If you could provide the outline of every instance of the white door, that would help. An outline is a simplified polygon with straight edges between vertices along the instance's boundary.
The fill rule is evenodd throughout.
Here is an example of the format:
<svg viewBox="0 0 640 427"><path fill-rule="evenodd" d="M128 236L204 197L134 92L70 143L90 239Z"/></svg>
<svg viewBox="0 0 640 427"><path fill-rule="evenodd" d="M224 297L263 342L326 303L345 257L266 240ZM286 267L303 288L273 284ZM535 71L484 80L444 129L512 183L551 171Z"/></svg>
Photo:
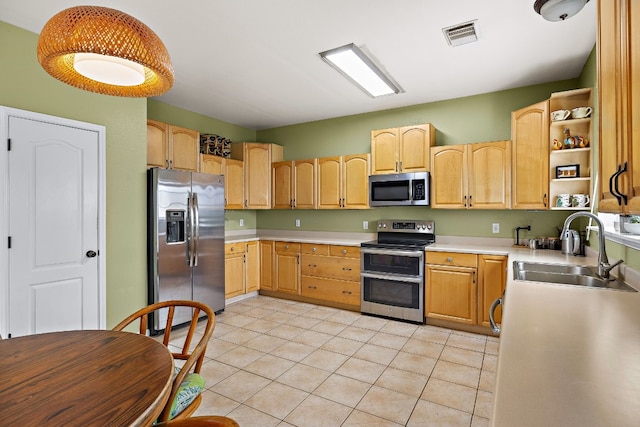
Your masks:
<svg viewBox="0 0 640 427"><path fill-rule="evenodd" d="M100 223L101 197L100 168L100 141L104 137L94 125L85 128L71 124L8 115L7 121L10 149L8 153L8 271L8 322L6 333L13 337L30 334L73 329L93 329L104 327L104 294L100 285Z"/></svg>

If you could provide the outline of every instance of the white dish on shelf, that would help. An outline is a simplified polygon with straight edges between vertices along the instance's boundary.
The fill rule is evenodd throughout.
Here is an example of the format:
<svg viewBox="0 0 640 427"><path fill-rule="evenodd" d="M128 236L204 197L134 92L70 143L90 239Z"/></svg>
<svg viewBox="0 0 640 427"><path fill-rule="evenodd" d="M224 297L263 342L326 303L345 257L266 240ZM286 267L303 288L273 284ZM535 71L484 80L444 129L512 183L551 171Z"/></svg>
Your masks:
<svg viewBox="0 0 640 427"><path fill-rule="evenodd" d="M626 231L632 234L639 234L640 236L640 223L624 223L624 225L625 231Z"/></svg>

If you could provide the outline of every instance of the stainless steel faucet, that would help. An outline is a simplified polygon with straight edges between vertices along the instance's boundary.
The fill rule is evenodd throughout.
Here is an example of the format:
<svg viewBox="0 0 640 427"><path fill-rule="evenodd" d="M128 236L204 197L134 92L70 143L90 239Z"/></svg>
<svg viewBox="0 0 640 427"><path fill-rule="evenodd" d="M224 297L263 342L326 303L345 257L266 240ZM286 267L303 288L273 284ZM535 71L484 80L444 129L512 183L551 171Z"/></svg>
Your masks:
<svg viewBox="0 0 640 427"><path fill-rule="evenodd" d="M605 242L604 227L600 219L593 213L580 211L572 214L567 217L564 223L563 229L560 235L561 238L565 236L570 224L575 218L583 216L593 219L598 226L599 244L597 274L601 277L607 279L609 278L610 272L614 267L623 262L622 258L612 265L609 264L608 258L606 253Z"/></svg>

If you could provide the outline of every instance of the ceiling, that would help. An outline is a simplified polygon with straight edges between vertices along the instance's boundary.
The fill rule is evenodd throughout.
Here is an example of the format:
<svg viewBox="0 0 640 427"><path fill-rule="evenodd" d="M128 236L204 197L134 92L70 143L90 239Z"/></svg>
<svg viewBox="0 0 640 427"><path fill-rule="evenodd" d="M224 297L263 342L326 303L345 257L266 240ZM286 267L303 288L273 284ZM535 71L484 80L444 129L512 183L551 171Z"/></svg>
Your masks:
<svg viewBox="0 0 640 427"><path fill-rule="evenodd" d="M414 105L578 77L595 43L596 29L596 1L590 1L580 13L564 22L548 22L535 13L532 0L404 0L393 2L386 0L182 0L107 0L101 1L81 0L19 0L0 4L0 20L37 33L51 16L65 8L82 4L101 5L121 10L139 19L155 31L164 42L172 58L176 79L173 89L156 99L166 103L254 130ZM319 58L317 53L354 42L401 86L403 93L372 99ZM448 46L441 28L476 19L479 41L456 47Z"/></svg>

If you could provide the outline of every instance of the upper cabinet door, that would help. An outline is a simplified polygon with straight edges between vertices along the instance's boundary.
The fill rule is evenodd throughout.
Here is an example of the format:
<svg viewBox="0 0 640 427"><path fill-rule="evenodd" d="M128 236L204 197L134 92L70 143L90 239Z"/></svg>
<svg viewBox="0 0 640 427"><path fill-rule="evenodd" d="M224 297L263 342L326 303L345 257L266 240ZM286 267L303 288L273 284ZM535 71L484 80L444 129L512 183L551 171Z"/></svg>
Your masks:
<svg viewBox="0 0 640 427"><path fill-rule="evenodd" d="M637 107L640 103L640 23L640 4L635 0L600 0L598 4L598 31L597 35L598 69L599 152L599 165L600 187L598 207L599 212L624 213L640 213L640 112Z"/></svg>
<svg viewBox="0 0 640 427"><path fill-rule="evenodd" d="M168 151L169 147L168 138L168 124L152 120L147 120L147 166L149 167L170 168Z"/></svg>
<svg viewBox="0 0 640 427"><path fill-rule="evenodd" d="M368 183L369 169L369 154L362 154L360 155L348 155L343 157L342 188L342 207L350 209L369 209Z"/></svg>
<svg viewBox="0 0 640 427"><path fill-rule="evenodd" d="M243 161L230 159L225 159L224 163L225 179L225 209L243 209L244 191L244 172Z"/></svg>
<svg viewBox="0 0 640 427"><path fill-rule="evenodd" d="M431 208L466 209L467 183L467 151L465 145L435 146L431 151L432 176L431 179Z"/></svg>
<svg viewBox="0 0 640 427"><path fill-rule="evenodd" d="M510 208L511 150L511 140L482 143L468 144L468 207L476 209L506 209Z"/></svg>
<svg viewBox="0 0 640 427"><path fill-rule="evenodd" d="M169 144L172 169L184 170L198 172L199 156L199 149L200 139L199 132L189 129L173 126L169 126Z"/></svg>
<svg viewBox="0 0 640 427"><path fill-rule="evenodd" d="M318 176L317 183L318 205L319 209L341 209L341 177L342 163L340 155L332 157L318 158Z"/></svg>
<svg viewBox="0 0 640 427"><path fill-rule="evenodd" d="M371 136L371 158L372 166L371 175L380 174L399 173L398 149L399 145L399 131L396 127L389 129L385 129L372 131Z"/></svg>
<svg viewBox="0 0 640 427"><path fill-rule="evenodd" d="M295 209L312 209L316 208L316 171L317 159L309 159L307 160L298 160L294 161L294 202L293 204Z"/></svg>
<svg viewBox="0 0 640 427"><path fill-rule="evenodd" d="M224 175L224 157L217 156L208 154L200 154L200 172L203 173L220 175Z"/></svg>
<svg viewBox="0 0 640 427"><path fill-rule="evenodd" d="M430 171L430 148L435 144L434 131L434 127L429 124L418 125L399 128L399 170L404 173Z"/></svg>
<svg viewBox="0 0 640 427"><path fill-rule="evenodd" d="M528 107L512 112L512 173L511 196L513 209L548 209L549 203L549 101L546 100Z"/></svg>
<svg viewBox="0 0 640 427"><path fill-rule="evenodd" d="M293 185L293 161L284 161L282 162L276 162L272 163L272 191L273 209L293 209L293 194L294 190Z"/></svg>

